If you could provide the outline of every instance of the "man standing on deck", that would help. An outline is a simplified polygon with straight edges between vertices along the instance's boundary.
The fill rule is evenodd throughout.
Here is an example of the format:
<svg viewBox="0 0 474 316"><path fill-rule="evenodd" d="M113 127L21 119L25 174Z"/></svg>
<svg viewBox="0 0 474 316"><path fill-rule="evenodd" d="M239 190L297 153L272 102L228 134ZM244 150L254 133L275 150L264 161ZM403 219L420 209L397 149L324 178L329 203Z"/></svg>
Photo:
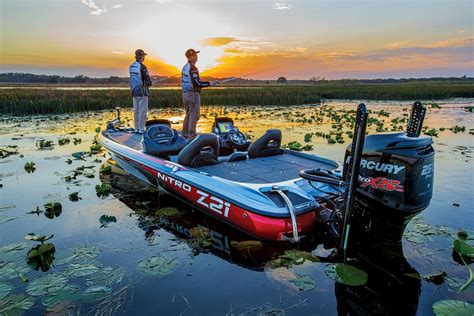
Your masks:
<svg viewBox="0 0 474 316"><path fill-rule="evenodd" d="M199 72L195 65L198 59L198 54L200 52L193 49L188 49L185 53L185 55L188 60L187 64L182 69L182 85L183 101L186 114L183 124L182 132L182 136L190 140L196 137L196 126L200 116L200 92L203 87L215 86L219 82L215 81L214 82L200 81Z"/></svg>
<svg viewBox="0 0 474 316"><path fill-rule="evenodd" d="M130 75L130 85L133 102L134 124L135 133L144 133L145 125L147 119L148 103L149 88L152 84L152 81L149 75L147 68L143 63L147 54L141 49L137 49L135 52L135 57L136 61L130 65L129 69Z"/></svg>

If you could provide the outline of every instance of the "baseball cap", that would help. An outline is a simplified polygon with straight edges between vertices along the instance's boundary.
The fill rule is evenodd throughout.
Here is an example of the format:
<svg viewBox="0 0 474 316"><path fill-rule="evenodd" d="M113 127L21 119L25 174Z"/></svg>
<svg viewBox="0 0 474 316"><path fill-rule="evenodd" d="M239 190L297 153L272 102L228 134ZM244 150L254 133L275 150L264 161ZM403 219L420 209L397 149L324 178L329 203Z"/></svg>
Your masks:
<svg viewBox="0 0 474 316"><path fill-rule="evenodd" d="M135 52L135 57L139 58L145 55L147 55L147 53L146 53L141 49L137 49Z"/></svg>
<svg viewBox="0 0 474 316"><path fill-rule="evenodd" d="M189 49L185 52L185 56L188 58L193 55L198 53L201 51L197 51L193 49Z"/></svg>

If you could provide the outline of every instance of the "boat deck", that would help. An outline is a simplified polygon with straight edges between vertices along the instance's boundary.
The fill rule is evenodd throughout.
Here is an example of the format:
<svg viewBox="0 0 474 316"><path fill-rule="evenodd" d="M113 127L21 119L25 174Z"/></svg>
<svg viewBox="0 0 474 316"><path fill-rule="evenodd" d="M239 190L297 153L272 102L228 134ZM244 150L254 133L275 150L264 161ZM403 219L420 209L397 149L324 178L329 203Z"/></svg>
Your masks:
<svg viewBox="0 0 474 316"><path fill-rule="evenodd" d="M312 156L301 155L297 153L285 152L284 154L276 156L258 158L232 162L222 162L216 165L194 168L199 171L203 172L232 181L247 183L272 183L285 181L297 178L299 177L299 173L302 169L311 168L322 168L332 170L337 168L337 164ZM120 143L136 150L142 150L142 136L138 134L127 132L115 132L109 137ZM175 162L176 156L174 156L170 159ZM227 157L218 157L223 161Z"/></svg>
<svg viewBox="0 0 474 316"><path fill-rule="evenodd" d="M288 153L282 155L267 157L251 159L233 162L225 162L215 165L196 168L198 170L219 177L237 182L250 183L272 183L285 181L297 178L299 177L299 173L302 169L313 168L323 168L331 170L335 169L337 165L318 160L300 156Z"/></svg>

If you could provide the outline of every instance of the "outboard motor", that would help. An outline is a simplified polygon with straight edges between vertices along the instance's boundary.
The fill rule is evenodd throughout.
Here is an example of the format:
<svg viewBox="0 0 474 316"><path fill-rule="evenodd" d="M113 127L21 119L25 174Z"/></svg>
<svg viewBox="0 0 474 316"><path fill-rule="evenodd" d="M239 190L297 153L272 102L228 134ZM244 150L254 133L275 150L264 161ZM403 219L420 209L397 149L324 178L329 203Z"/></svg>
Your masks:
<svg viewBox="0 0 474 316"><path fill-rule="evenodd" d="M350 233L356 236L351 236L352 242L360 244L364 243L371 248L380 243L393 242L400 242L405 228L411 218L426 208L429 204L432 197L434 165L434 150L432 146L432 138L428 136L420 136L423 121L426 109L418 100L413 105L406 132L384 133L370 135L366 136L361 157L359 177L355 195L353 227L358 229ZM343 176L346 183L349 168L352 146L348 146L346 151Z"/></svg>

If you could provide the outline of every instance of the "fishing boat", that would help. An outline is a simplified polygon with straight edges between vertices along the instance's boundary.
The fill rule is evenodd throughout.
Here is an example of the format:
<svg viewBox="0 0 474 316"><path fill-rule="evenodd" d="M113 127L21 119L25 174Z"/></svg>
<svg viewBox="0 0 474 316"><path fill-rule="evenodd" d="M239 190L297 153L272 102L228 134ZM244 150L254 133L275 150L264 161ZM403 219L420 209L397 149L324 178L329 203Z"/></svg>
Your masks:
<svg viewBox="0 0 474 316"><path fill-rule="evenodd" d="M347 250L351 225L361 227L362 235L352 237L353 242L370 241L372 233L377 232L377 242L384 240L400 240L409 219L427 207L432 197L433 186L434 152L431 136L420 135L426 108L418 101L413 104L406 131L366 135L367 113L365 104L359 104L354 124L353 142L345 150L343 167L331 160L314 154L295 151L281 147L282 135L280 130L270 129L260 138L251 143L230 118L216 118L210 133L200 134L189 143L166 119L149 120L143 134L134 133L132 129L120 127L120 110L117 116L98 137L98 142L107 149L112 159L123 169L146 184L154 186L179 198L201 211L259 240L297 242L314 231L321 224L328 226L329 230L340 241L342 249Z"/></svg>

